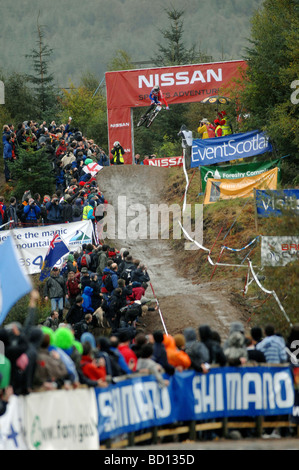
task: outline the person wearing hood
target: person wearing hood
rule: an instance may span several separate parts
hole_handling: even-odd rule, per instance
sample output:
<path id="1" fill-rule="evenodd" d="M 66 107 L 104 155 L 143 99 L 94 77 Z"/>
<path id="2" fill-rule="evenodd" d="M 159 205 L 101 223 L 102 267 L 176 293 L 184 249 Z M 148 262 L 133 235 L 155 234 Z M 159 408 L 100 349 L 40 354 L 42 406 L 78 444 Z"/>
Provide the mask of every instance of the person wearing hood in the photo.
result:
<path id="1" fill-rule="evenodd" d="M 191 360 L 186 352 L 177 348 L 174 337 L 168 334 L 168 335 L 164 334 L 163 341 L 166 350 L 167 358 L 168 362 L 178 371 L 182 371 L 190 368 L 191 364 Z"/>
<path id="2" fill-rule="evenodd" d="M 105 361 L 101 358 L 96 361 L 94 355 L 91 344 L 88 342 L 83 342 L 83 352 L 80 363 L 81 365 L 81 369 L 84 375 L 85 376 L 90 379 L 97 382 L 99 387 L 105 387 L 109 385 L 106 381 L 106 375 Z"/>
<path id="3" fill-rule="evenodd" d="M 201 325 L 198 330 L 199 334 L 200 341 L 206 346 L 209 351 L 209 359 L 208 364 L 217 364 L 220 366 L 226 366 L 226 358 L 221 345 L 219 342 L 213 339 L 212 331 L 209 325 Z"/>
<path id="4" fill-rule="evenodd" d="M 82 220 L 83 212 L 83 208 L 82 199 L 80 198 L 76 198 L 74 203 L 72 205 L 73 218 L 73 222 L 81 221 Z"/>
<path id="5" fill-rule="evenodd" d="M 232 366 L 237 366 L 242 365 L 247 363 L 248 357 L 247 349 L 245 343 L 245 338 L 243 334 L 239 331 L 235 331 L 228 337 L 228 347 L 224 349 L 224 353 L 226 357 L 227 361 L 227 365 Z"/>
<path id="6" fill-rule="evenodd" d="M 82 306 L 83 308 L 83 312 L 86 313 L 92 313 L 94 312 L 94 308 L 92 306 L 92 302 L 93 288 L 89 286 L 85 286 L 85 287 L 82 294 L 83 302 Z"/>
<path id="7" fill-rule="evenodd" d="M 230 323 L 229 331 L 228 336 L 224 343 L 223 348 L 224 349 L 226 349 L 229 345 L 229 339 L 232 333 L 236 332 L 240 332 L 244 337 L 245 339 L 245 330 L 243 324 L 239 321 L 235 321 Z"/>
<path id="8" fill-rule="evenodd" d="M 47 334 L 42 334 L 40 347 L 38 348 L 36 362 L 36 368 L 34 376 L 34 388 L 44 387 L 47 389 L 52 389 L 61 388 L 64 382 L 68 377 L 68 373 L 67 369 L 65 365 L 61 359 L 57 351 L 53 350 L 49 351 L 50 341 L 50 336 Z"/>
<path id="9" fill-rule="evenodd" d="M 64 198 L 61 203 L 62 208 L 61 215 L 63 224 L 64 223 L 68 223 L 73 222 L 73 211 L 71 202 L 72 198 L 69 194 L 65 194 Z"/>
<path id="10" fill-rule="evenodd" d="M 88 203 L 88 204 L 84 206 L 82 216 L 82 220 L 95 220 L 94 211 L 96 204 L 94 199 L 91 199 Z"/>
<path id="11" fill-rule="evenodd" d="M 188 327 L 183 330 L 183 334 L 185 338 L 185 351 L 191 359 L 191 368 L 199 372 L 207 372 L 206 364 L 209 363 L 209 352 L 206 346 L 201 342 L 197 340 L 196 330 L 192 327 Z"/>

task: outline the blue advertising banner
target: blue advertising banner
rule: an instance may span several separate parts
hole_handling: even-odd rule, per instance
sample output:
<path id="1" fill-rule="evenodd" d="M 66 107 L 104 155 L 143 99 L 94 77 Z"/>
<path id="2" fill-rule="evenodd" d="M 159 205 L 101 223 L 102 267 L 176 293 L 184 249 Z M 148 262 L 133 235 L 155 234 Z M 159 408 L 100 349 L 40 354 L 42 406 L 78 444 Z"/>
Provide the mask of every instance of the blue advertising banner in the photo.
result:
<path id="1" fill-rule="evenodd" d="M 193 139 L 191 162 L 191 167 L 197 167 L 201 165 L 211 165 L 217 163 L 260 155 L 261 154 L 272 151 L 272 146 L 264 132 L 255 130 L 247 133 L 232 134 L 227 136 L 217 138 L 205 139 Z"/>
<path id="2" fill-rule="evenodd" d="M 284 189 L 282 190 L 256 190 L 256 204 L 257 212 L 258 216 L 265 217 L 272 216 L 278 216 L 282 215 L 282 210 L 290 210 L 294 212 L 294 214 L 299 215 L 299 189 Z"/>
<path id="3" fill-rule="evenodd" d="M 112 438 L 120 434 L 172 423 L 177 421 L 206 420 L 218 418 L 243 416 L 247 417 L 292 414 L 294 402 L 294 390 L 292 373 L 289 367 L 276 367 L 255 366 L 251 367 L 234 367 L 212 368 L 208 374 L 200 374 L 192 370 L 174 374 L 169 379 L 169 386 L 161 388 L 152 376 L 145 376 L 123 381 L 105 388 L 95 388 L 98 410 L 98 427 L 100 440 Z"/>

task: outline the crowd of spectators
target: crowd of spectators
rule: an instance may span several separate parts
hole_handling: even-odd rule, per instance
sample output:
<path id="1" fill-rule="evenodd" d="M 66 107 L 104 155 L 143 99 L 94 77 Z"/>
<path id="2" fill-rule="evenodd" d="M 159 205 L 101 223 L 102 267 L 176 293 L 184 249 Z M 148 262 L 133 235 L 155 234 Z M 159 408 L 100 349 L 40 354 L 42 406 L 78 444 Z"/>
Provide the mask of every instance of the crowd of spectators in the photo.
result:
<path id="1" fill-rule="evenodd" d="M 120 377 L 142 373 L 154 374 L 160 387 L 167 387 L 172 374 L 191 369 L 208 375 L 211 367 L 238 366 L 249 364 L 270 364 L 295 363 L 290 352 L 292 342 L 299 339 L 299 325 L 294 326 L 287 341 L 269 325 L 263 330 L 257 326 L 252 328 L 248 336 L 241 322 L 232 322 L 229 333 L 225 341 L 208 325 L 199 325 L 198 330 L 192 327 L 182 328 L 181 333 L 173 335 L 167 334 L 161 329 L 145 334 L 147 318 L 158 308 L 156 299 L 147 293 L 150 279 L 146 266 L 125 248 L 118 251 L 107 245 L 90 245 L 82 245 L 82 251 L 68 254 L 61 268 L 54 267 L 44 283 L 42 296 L 49 307 L 50 315 L 42 321 L 37 322 L 37 301 L 41 294 L 33 289 L 25 325 L 11 322 L 0 329 L 0 339 L 5 347 L 5 362 L 10 364 L 9 380 L 5 377 L 0 377 L 7 387 L 1 386 L 3 408 L 9 384 L 15 394 L 26 394 L 41 388 L 51 389 L 68 386 L 76 387 L 81 385 L 105 387 L 118 381 Z M 9 369 L 1 367 L 0 372 L 5 375 Z"/>
<path id="2" fill-rule="evenodd" d="M 85 386 L 92 387 L 105 387 L 118 381 L 123 377 L 152 373 L 160 387 L 167 387 L 172 375 L 190 369 L 207 375 L 211 367 L 242 366 L 247 364 L 286 363 L 294 364 L 294 358 L 290 352 L 292 342 L 299 339 L 299 325 L 294 325 L 287 341 L 269 324 L 264 330 L 256 325 L 246 334 L 242 322 L 232 322 L 228 336 L 224 340 L 208 325 L 199 325 L 197 330 L 191 327 L 182 328 L 181 333 L 173 335 L 167 334 L 161 329 L 146 333 L 146 320 L 158 307 L 156 299 L 148 295 L 150 276 L 142 260 L 136 259 L 125 247 L 119 251 L 107 244 L 91 245 L 83 245 L 80 251 L 70 252 L 64 260 L 61 268 L 54 267 L 43 285 L 43 294 L 34 289 L 31 293 L 28 313 L 24 325 L 12 322 L 0 328 L 0 341 L 5 347 L 0 363 L 0 415 L 5 413 L 10 394 L 23 395 L 39 390 Z M 81 183 L 76 172 L 92 156 L 102 158 L 100 150 L 95 148 L 93 142 L 80 139 L 79 134 L 68 136 L 67 127 L 61 130 L 53 156 L 53 168 L 62 166 L 65 176 L 69 170 L 72 178 L 63 187 L 57 186 L 55 194 L 41 198 L 38 194 L 25 194 L 21 203 L 24 214 L 31 214 L 30 224 L 38 223 L 42 217 L 44 223 L 56 223 L 82 220 L 84 208 L 89 207 L 86 211 L 86 218 L 95 218 L 94 208 L 105 203 L 105 199 L 92 177 Z M 49 129 L 44 127 L 36 137 L 40 146 L 53 144 L 52 134 L 58 135 L 54 122 Z M 37 322 L 37 306 L 41 295 L 50 310 L 47 318 Z M 9 208 L 15 225 L 28 223 L 28 217 L 24 223 L 18 214 L 17 201 L 12 197 Z M 35 123 L 27 123 L 17 138 L 26 138 L 28 129 L 34 130 Z M 3 216 L 4 199 L 0 197 L 0 212 Z M 82 212 L 75 216 L 74 211 L 77 206 Z M 56 207 L 62 209 L 58 218 Z"/>
<path id="3" fill-rule="evenodd" d="M 88 139 L 76 128 L 72 126 L 71 117 L 66 125 L 56 125 L 54 121 L 46 128 L 46 121 L 39 125 L 33 121 L 26 121 L 18 125 L 17 131 L 11 123 L 3 126 L 2 140 L 3 144 L 4 172 L 6 182 L 14 184 L 12 165 L 8 165 L 19 157 L 20 148 L 29 143 L 33 144 L 36 150 L 44 149 L 51 166 L 53 175 L 53 193 L 49 195 L 32 194 L 29 190 L 25 192 L 21 200 L 18 200 L 13 196 L 7 201 L 0 195 L 0 229 L 32 226 L 40 224 L 46 224 L 61 223 L 82 220 L 82 217 L 86 218 L 87 214 L 82 214 L 84 205 L 92 206 L 93 210 L 89 213 L 88 219 L 93 215 L 94 220 L 95 207 L 104 203 L 104 197 L 97 185 L 92 168 L 93 164 L 97 164 L 99 168 L 110 164 L 109 158 L 103 149 L 96 144 L 93 139 Z"/>

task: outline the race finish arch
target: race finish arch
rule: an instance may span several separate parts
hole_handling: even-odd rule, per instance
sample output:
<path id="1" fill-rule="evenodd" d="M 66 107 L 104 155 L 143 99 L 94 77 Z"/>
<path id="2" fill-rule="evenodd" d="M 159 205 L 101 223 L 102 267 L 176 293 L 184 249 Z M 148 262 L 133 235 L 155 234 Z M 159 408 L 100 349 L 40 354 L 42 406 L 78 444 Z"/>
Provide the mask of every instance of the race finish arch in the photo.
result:
<path id="1" fill-rule="evenodd" d="M 134 147 L 133 108 L 150 106 L 149 93 L 154 85 L 159 85 L 169 105 L 183 103 L 199 102 L 208 96 L 219 94 L 219 88 L 226 86 L 232 78 L 240 76 L 240 71 L 246 67 L 246 62 L 241 60 L 201 64 L 183 65 L 178 66 L 120 71 L 106 72 L 105 77 L 107 97 L 108 131 L 109 153 L 115 141 L 119 141 L 126 152 L 124 159 L 126 164 L 133 163 Z"/>

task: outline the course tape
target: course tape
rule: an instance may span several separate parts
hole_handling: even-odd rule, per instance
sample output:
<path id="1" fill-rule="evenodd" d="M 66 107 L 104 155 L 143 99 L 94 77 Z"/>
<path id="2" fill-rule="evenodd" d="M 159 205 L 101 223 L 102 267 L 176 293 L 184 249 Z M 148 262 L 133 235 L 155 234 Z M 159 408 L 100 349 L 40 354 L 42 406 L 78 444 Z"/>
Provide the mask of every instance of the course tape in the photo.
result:
<path id="1" fill-rule="evenodd" d="M 280 309 L 284 315 L 291 327 L 293 326 L 281 303 L 275 291 L 274 290 L 270 291 L 270 290 L 264 288 L 260 282 L 252 266 L 252 264 L 250 260 L 248 260 L 249 267 L 254 279 L 256 283 L 263 292 L 273 295 L 273 296 L 277 303 Z"/>
<path id="2" fill-rule="evenodd" d="M 291 327 L 293 326 L 280 301 L 275 291 L 271 291 L 264 288 L 260 282 L 253 268 L 252 264 L 250 260 L 248 260 L 250 270 L 256 283 L 261 290 L 266 293 L 273 295 L 280 309 L 284 315 Z M 210 257 L 210 250 L 207 248 L 199 244 L 196 240 L 192 239 L 186 231 L 182 226 L 180 220 L 178 222 L 185 236 L 197 246 L 204 251 L 208 252 L 208 260 L 212 266 L 221 266 L 242 267 L 246 267 L 246 265 L 237 265 L 214 262 Z M 246 284 L 244 291 L 246 293 L 249 285 Z M 245 248 L 251 245 L 258 237 L 252 241 Z M 222 247 L 220 255 L 222 253 L 225 247 Z M 247 280 L 250 279 L 248 275 Z M 241 250 L 235 250 L 240 252 Z"/>
<path id="3" fill-rule="evenodd" d="M 236 249 L 225 246 L 221 247 L 223 248 L 230 251 L 234 252 L 238 252 L 242 251 L 246 249 L 254 243 L 259 239 L 259 236 L 258 236 L 254 238 L 250 243 L 243 247 L 239 249 Z"/>
<path id="4" fill-rule="evenodd" d="M 264 288 L 260 282 L 256 274 L 253 269 L 252 262 L 248 258 L 249 267 L 256 283 L 260 289 L 264 292 L 273 296 L 277 303 L 280 309 L 284 315 L 291 327 L 293 326 L 280 301 L 275 291 L 270 291 Z M 182 231 L 187 238 L 197 246 L 204 251 L 208 252 L 207 258 L 210 264 L 214 266 L 244 267 L 245 265 L 241 264 L 239 265 L 220 263 L 214 263 L 210 256 L 211 250 L 199 244 L 196 240 L 192 239 L 186 231 L 182 226 L 180 221 L 178 221 Z M 229 247 L 222 246 L 220 253 L 219 260 L 225 248 L 226 249 L 235 252 L 239 252 L 244 250 L 253 244 L 260 237 L 258 236 L 249 243 L 249 244 L 242 248 L 238 249 L 233 249 Z M 183 213 L 184 213 L 186 205 L 187 192 L 189 183 L 188 178 L 187 172 L 185 166 L 185 156 L 183 159 L 183 167 L 186 179 L 186 184 L 184 198 L 183 209 Z M 248 283 L 249 279 L 249 272 L 247 276 L 247 281 L 244 289 L 244 293 L 247 293 L 248 288 L 252 281 Z M 245 257 L 242 262 L 246 259 Z"/>

